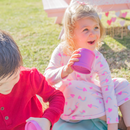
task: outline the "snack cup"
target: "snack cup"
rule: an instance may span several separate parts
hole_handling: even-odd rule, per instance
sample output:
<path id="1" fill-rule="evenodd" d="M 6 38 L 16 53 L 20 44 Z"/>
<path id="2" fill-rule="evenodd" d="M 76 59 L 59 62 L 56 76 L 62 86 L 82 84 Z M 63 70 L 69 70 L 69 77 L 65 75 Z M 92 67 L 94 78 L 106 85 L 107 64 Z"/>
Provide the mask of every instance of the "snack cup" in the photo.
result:
<path id="1" fill-rule="evenodd" d="M 28 121 L 25 126 L 25 130 L 42 130 L 38 123 L 36 121 L 32 120 L 30 121 Z"/>
<path id="2" fill-rule="evenodd" d="M 95 56 L 94 52 L 88 49 L 84 48 L 79 48 L 78 51 L 79 49 L 79 54 L 81 54 L 81 57 L 79 57 L 79 61 L 74 63 L 72 66 L 72 69 L 80 73 L 86 74 L 90 74 L 91 72 L 92 63 L 93 63 Z"/>

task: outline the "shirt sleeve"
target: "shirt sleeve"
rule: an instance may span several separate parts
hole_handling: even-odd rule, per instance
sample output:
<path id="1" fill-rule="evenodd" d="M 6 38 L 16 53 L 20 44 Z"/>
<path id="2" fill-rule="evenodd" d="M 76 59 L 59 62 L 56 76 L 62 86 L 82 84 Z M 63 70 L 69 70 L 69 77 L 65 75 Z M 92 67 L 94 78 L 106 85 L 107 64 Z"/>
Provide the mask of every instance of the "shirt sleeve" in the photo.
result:
<path id="1" fill-rule="evenodd" d="M 42 117 L 47 118 L 51 123 L 53 127 L 54 123 L 58 121 L 60 117 L 60 116 L 63 112 L 65 100 L 62 92 L 58 90 L 57 90 L 53 87 L 49 86 L 44 76 L 34 68 L 30 77 L 30 78 L 32 85 L 34 94 L 36 94 L 40 96 L 40 98 L 41 96 L 44 102 L 49 102 L 49 108 L 47 108 L 44 112 Z"/>
<path id="2" fill-rule="evenodd" d="M 44 75 L 46 78 L 46 79 L 50 85 L 54 85 L 58 83 L 62 80 L 61 75 L 63 67 L 62 62 L 62 57 L 63 55 L 61 51 L 60 53 L 60 49 L 62 49 L 58 46 L 59 47 L 55 48 L 54 52 L 53 52 L 48 66 L 45 71 Z"/>
<path id="3" fill-rule="evenodd" d="M 107 124 L 114 123 L 118 123 L 118 110 L 116 97 L 114 89 L 114 84 L 111 77 L 111 73 L 107 62 L 101 53 L 97 53 L 100 55 L 96 56 L 97 61 L 96 59 L 96 63 L 95 66 L 98 76 L 99 76 L 100 84 L 102 92 L 104 102 L 105 106 L 106 115 L 107 119 Z"/>

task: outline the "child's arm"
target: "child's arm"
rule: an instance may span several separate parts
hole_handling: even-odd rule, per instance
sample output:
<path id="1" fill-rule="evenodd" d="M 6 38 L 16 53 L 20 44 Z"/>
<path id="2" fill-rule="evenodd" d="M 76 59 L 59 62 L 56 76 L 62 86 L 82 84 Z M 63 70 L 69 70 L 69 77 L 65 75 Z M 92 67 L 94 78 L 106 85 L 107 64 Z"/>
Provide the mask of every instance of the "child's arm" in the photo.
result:
<path id="1" fill-rule="evenodd" d="M 58 46 L 54 51 L 52 54 L 51 59 L 47 68 L 45 71 L 44 76 L 45 74 L 46 80 L 47 80 L 49 84 L 53 85 L 59 82 L 64 78 L 68 76 L 69 74 L 73 72 L 72 68 L 71 67 L 73 63 L 79 60 L 77 57 L 81 56 L 80 55 L 75 53 L 79 51 L 75 51 L 73 54 L 73 57 L 72 55 L 70 59 L 69 55 L 68 58 L 69 62 L 68 60 L 66 64 L 63 64 L 64 58 L 65 57 L 67 57 L 67 56 L 64 55 L 61 50 L 62 50 L 60 46 Z"/>
<path id="2" fill-rule="evenodd" d="M 96 60 L 95 67 L 93 68 L 95 68 L 97 72 L 99 77 L 100 83 L 101 88 L 104 102 L 106 115 L 107 119 L 105 120 L 107 120 L 107 124 L 119 123 L 118 122 L 118 109 L 117 102 L 114 89 L 114 84 L 111 78 L 111 73 L 108 65 L 105 59 L 102 54 L 98 53 L 100 55 L 96 56 L 98 57 Z"/>
<path id="3" fill-rule="evenodd" d="M 64 67 L 62 63 L 62 58 L 61 47 L 59 46 L 57 46 L 53 52 L 50 60 L 49 64 L 46 69 L 44 75 L 46 78 L 46 79 L 50 85 L 53 85 L 61 81 L 62 80 L 61 75 L 63 67 Z"/>
<path id="4" fill-rule="evenodd" d="M 58 90 L 57 90 L 49 85 L 48 84 L 45 78 L 41 73 L 36 70 L 38 69 L 33 69 L 33 71 L 30 78 L 30 82 L 32 83 L 32 87 L 33 89 L 34 95 L 36 94 L 40 96 L 40 98 L 41 96 L 44 102 L 49 102 L 49 108 L 47 108 L 44 112 L 42 117 L 48 119 L 51 123 L 52 127 L 53 125 L 53 124 L 59 120 L 60 116 L 63 112 L 65 100 L 62 92 Z"/>
<path id="5" fill-rule="evenodd" d="M 118 123 L 114 123 L 112 124 L 108 124 L 108 130 L 118 130 Z"/>

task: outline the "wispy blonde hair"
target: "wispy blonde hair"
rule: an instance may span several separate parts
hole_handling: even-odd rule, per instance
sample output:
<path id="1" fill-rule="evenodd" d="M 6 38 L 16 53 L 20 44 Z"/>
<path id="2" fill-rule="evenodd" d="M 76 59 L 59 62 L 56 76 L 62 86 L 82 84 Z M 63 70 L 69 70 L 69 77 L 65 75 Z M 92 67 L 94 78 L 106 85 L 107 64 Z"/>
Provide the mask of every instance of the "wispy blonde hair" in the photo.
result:
<path id="1" fill-rule="evenodd" d="M 64 25 L 64 33 L 62 37 L 62 40 L 61 44 L 62 42 L 63 51 L 65 54 L 69 54 L 70 55 L 75 49 L 75 45 L 73 41 L 73 33 L 75 26 L 76 21 L 77 21 L 83 18 L 88 18 L 88 17 L 93 19 L 94 20 L 99 23 L 100 29 L 100 42 L 103 37 L 105 33 L 105 29 L 102 24 L 99 17 L 97 12 L 97 8 L 91 5 L 85 4 L 80 4 L 80 2 L 76 2 L 78 1 L 75 2 L 70 5 L 69 6 L 66 10 L 64 16 L 63 27 Z"/>

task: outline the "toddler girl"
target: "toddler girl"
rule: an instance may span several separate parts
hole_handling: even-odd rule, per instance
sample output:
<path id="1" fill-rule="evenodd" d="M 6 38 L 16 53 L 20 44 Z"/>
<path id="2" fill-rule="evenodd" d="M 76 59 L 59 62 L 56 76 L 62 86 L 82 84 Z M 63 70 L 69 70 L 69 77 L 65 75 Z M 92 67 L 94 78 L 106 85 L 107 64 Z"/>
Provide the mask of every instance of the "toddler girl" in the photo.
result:
<path id="1" fill-rule="evenodd" d="M 80 120 L 84 120 L 98 118 L 107 122 L 108 126 L 108 130 L 118 130 L 118 107 L 119 107 L 123 116 L 126 125 L 128 130 L 130 129 L 130 85 L 127 80 L 120 78 L 116 78 L 112 79 L 110 70 L 106 60 L 100 52 L 96 48 L 101 40 L 104 34 L 104 28 L 100 20 L 95 8 L 85 3 L 77 1 L 70 5 L 67 9 L 65 13 L 64 20 L 64 29 L 63 42 L 57 46 L 53 53 L 49 64 L 45 72 L 45 76 L 49 84 L 53 85 L 64 93 L 65 99 L 65 103 L 64 112 L 61 117 L 61 119 L 70 122 L 79 122 Z M 92 65 L 92 70 L 90 74 L 82 74 L 75 71 L 70 67 L 80 59 L 77 59 L 81 56 L 78 52 L 78 48 L 85 48 L 90 50 L 95 53 L 95 57 L 94 61 Z M 99 81 L 95 79 L 98 74 Z"/>

